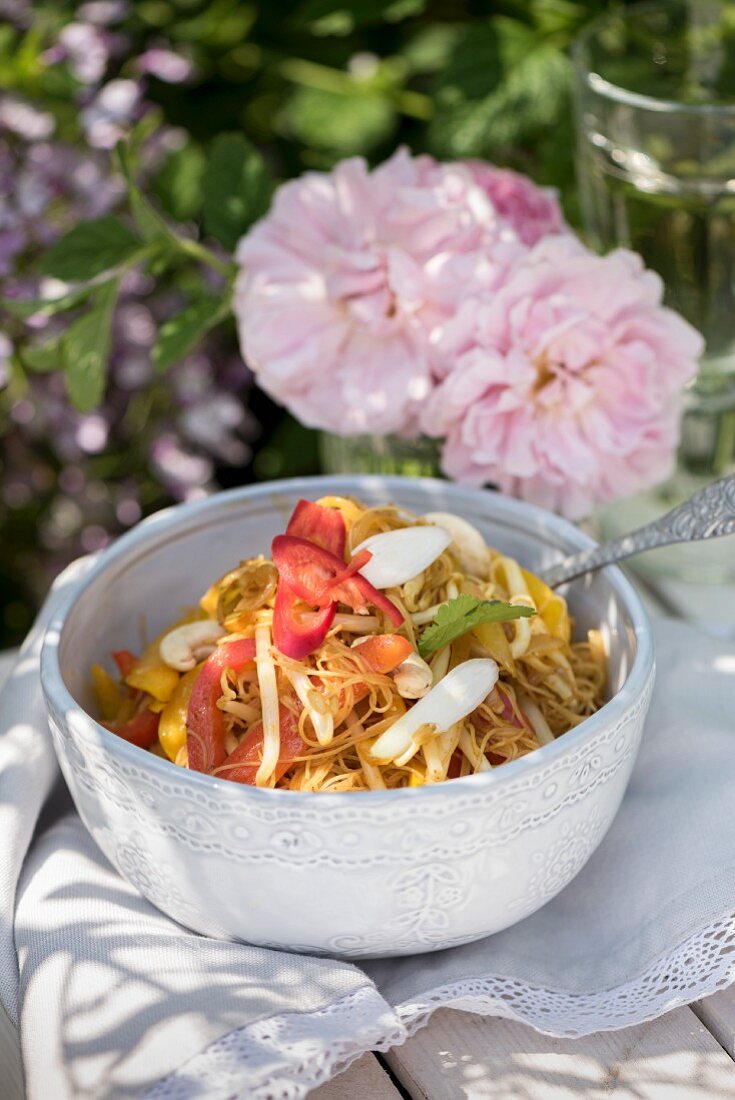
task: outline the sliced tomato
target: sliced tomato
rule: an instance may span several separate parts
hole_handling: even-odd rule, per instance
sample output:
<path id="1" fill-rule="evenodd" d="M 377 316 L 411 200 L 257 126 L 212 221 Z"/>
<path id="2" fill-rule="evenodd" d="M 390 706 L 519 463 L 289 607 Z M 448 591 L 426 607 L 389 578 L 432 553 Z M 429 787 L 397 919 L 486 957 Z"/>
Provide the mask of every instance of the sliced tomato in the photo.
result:
<path id="1" fill-rule="evenodd" d="M 333 601 L 341 602 L 358 612 L 366 611 L 370 604 L 387 615 L 396 626 L 403 622 L 403 616 L 396 606 L 366 580 L 359 572 L 345 577 L 346 571 L 344 564 L 337 556 L 301 538 L 290 535 L 279 535 L 272 542 L 272 556 L 281 577 L 295 594 L 311 606 L 320 606 Z"/>
<path id="2" fill-rule="evenodd" d="M 124 649 L 117 651 L 113 651 L 112 656 L 119 671 L 122 679 L 125 679 L 130 673 L 138 658 L 130 650 Z"/>
<path id="3" fill-rule="evenodd" d="M 343 559 L 346 536 L 346 530 L 342 513 L 336 509 L 324 507 L 313 502 L 302 499 L 297 503 L 286 530 L 287 534 L 303 538 L 328 551 L 341 559 Z"/>
<path id="4" fill-rule="evenodd" d="M 187 748 L 189 769 L 207 773 L 222 763 L 226 755 L 224 740 L 224 714 L 216 705 L 222 694 L 221 677 L 226 668 L 238 673 L 255 659 L 255 642 L 251 639 L 243 639 L 218 646 L 205 662 L 192 689 L 187 712 Z"/>
<path id="5" fill-rule="evenodd" d="M 354 648 L 357 653 L 364 659 L 373 671 L 386 674 L 395 670 L 414 650 L 410 641 L 402 636 L 395 634 L 383 634 L 369 637 Z"/>
<path id="6" fill-rule="evenodd" d="M 251 728 L 235 750 L 227 757 L 222 766 L 216 769 L 215 774 L 220 778 L 244 784 L 254 785 L 257 771 L 261 761 L 264 741 L 262 723 L 258 722 Z M 276 783 L 285 774 L 296 758 L 304 754 L 306 747 L 299 733 L 297 716 L 282 704 L 279 708 L 280 738 L 279 758 L 274 773 Z"/>
<path id="7" fill-rule="evenodd" d="M 149 710 L 145 709 L 126 722 L 105 724 L 107 729 L 129 742 L 145 749 L 149 748 L 157 740 L 160 715 Z"/>
<path id="8" fill-rule="evenodd" d="M 314 651 L 323 641 L 334 619 L 337 605 L 334 601 L 321 610 L 301 613 L 298 608 L 300 601 L 284 580 L 280 578 L 275 601 L 273 623 L 273 638 L 276 648 L 285 655 L 300 661 Z"/>

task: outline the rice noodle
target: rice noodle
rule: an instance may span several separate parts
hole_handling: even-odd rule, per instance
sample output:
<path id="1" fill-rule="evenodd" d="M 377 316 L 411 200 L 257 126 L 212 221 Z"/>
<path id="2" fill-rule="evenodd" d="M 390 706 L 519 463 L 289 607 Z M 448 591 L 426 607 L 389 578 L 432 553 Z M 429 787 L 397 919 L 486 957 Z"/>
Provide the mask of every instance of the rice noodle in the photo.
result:
<path id="1" fill-rule="evenodd" d="M 488 770 L 518 758 L 563 735 L 602 705 L 606 684 L 606 645 L 601 631 L 591 631 L 586 639 L 569 642 L 567 609 L 563 598 L 549 591 L 513 559 L 489 547 L 487 574 L 479 578 L 463 571 L 456 546 L 450 545 L 424 570 L 404 584 L 384 592 L 406 618 L 400 627 L 393 626 L 382 613 L 358 614 L 341 604 L 323 643 L 304 660 L 292 660 L 273 647 L 271 634 L 275 599 L 272 570 L 264 557 L 245 563 L 208 589 L 201 607 L 212 618 L 218 606 L 231 632 L 221 643 L 247 638 L 255 639 L 256 662 L 237 673 L 223 672 L 217 705 L 224 718 L 225 749 L 228 753 L 262 721 L 263 744 L 255 783 L 305 791 L 361 791 L 413 787 Z M 391 674 L 375 670 L 353 641 L 396 632 L 417 649 L 424 631 L 435 620 L 439 609 L 459 594 L 538 608 L 535 616 L 491 625 L 461 636 L 428 657 L 435 687 L 451 672 L 472 658 L 494 659 L 500 672 L 496 685 L 476 709 L 443 731 L 433 724 L 431 713 L 415 731 L 408 748 L 394 759 L 375 760 L 370 751 L 383 734 L 420 702 L 402 699 Z M 425 522 L 394 506 L 367 508 L 348 498 L 329 498 L 328 507 L 339 508 L 347 528 L 347 560 L 356 545 L 373 535 Z M 278 762 L 281 749 L 280 708 L 289 710 L 303 743 L 303 751 L 284 766 Z M 175 763 L 187 767 L 186 745 L 177 754 Z M 120 715 L 130 717 L 130 699 L 125 697 Z M 135 705 L 146 706 L 142 694 Z"/>
<path id="2" fill-rule="evenodd" d="M 262 758 L 255 777 L 256 786 L 264 786 L 268 784 L 278 764 L 280 749 L 279 701 L 274 662 L 271 653 L 271 635 L 269 623 L 260 621 L 255 630 L 256 664 L 262 709 L 263 741 Z"/>

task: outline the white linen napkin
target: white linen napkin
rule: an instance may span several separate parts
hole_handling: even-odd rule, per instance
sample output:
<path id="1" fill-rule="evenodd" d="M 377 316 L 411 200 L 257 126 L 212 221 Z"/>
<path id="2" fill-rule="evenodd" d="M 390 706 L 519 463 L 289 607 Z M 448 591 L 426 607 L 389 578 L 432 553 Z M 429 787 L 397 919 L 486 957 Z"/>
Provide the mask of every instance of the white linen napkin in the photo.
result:
<path id="1" fill-rule="evenodd" d="M 40 634 L 60 587 L 75 583 L 83 562 L 64 573 L 32 632 L 0 698 L 0 817 L 5 842 L 0 857 L 0 996 L 10 1016 L 20 1023 L 28 1100 L 108 1100 L 146 1096 L 150 1100 L 298 1099 L 365 1051 L 399 1043 L 441 1005 L 516 1018 L 551 1034 L 572 1035 L 634 1024 L 711 992 L 735 979 L 735 820 L 731 809 L 735 780 L 735 650 L 674 621 L 657 623 L 658 680 L 640 755 L 622 808 L 602 846 L 571 885 L 540 912 L 503 933 L 464 947 L 411 958 L 372 961 L 361 966 L 240 945 L 196 936 L 157 912 L 117 875 L 85 832 L 60 782 L 48 799 L 57 774 L 37 677 Z"/>

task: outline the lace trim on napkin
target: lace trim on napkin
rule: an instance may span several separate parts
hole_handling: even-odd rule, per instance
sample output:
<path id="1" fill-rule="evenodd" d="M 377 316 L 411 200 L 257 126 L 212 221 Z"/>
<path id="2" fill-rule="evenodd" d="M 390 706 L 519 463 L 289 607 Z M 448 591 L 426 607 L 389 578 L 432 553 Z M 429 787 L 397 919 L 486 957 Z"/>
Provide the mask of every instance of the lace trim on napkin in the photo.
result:
<path id="1" fill-rule="evenodd" d="M 611 1030 L 639 1024 L 699 999 L 731 984 L 735 978 L 735 913 L 731 913 L 690 937 L 631 981 L 609 990 L 589 994 L 549 990 L 510 978 L 496 977 L 469 979 L 437 988 L 423 1000 L 398 1006 L 397 1012 L 409 1035 L 424 1026 L 437 1008 L 447 1007 L 511 1019 L 531 1025 L 538 1031 L 558 1037 L 577 1037 L 603 1030 Z"/>
<path id="2" fill-rule="evenodd" d="M 406 1031 L 386 1002 L 373 986 L 363 986 L 323 1008 L 309 1013 L 289 1012 L 263 1019 L 223 1036 L 145 1093 L 144 1100 L 302 1100 L 312 1090 L 343 1070 L 368 1050 L 385 1050 L 406 1040 Z"/>
<path id="3" fill-rule="evenodd" d="M 394 1013 L 373 986 L 364 986 L 314 1013 L 284 1013 L 254 1023 L 223 1036 L 144 1094 L 147 1100 L 302 1100 L 309 1092 L 343 1070 L 368 1050 L 385 1050 L 404 1041 L 427 1022 L 437 1007 L 448 1007 L 513 1019 L 551 1035 L 571 1037 L 638 1024 L 712 993 L 735 980 L 735 912 L 696 933 L 633 980 L 612 990 L 590 994 L 553 991 L 499 976 L 465 980 L 438 988 L 423 1000 L 400 1005 Z"/>

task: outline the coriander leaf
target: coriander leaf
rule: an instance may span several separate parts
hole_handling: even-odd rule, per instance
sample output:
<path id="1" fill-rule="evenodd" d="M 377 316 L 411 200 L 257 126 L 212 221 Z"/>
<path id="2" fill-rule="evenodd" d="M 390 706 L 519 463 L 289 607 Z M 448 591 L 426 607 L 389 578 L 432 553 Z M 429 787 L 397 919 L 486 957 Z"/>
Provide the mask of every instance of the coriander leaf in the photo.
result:
<path id="1" fill-rule="evenodd" d="M 75 406 L 82 412 L 87 412 L 99 405 L 103 397 L 106 383 L 107 363 L 110 349 L 112 321 L 119 288 L 118 281 L 112 280 L 103 286 L 92 309 L 76 319 L 66 331 L 62 339 L 62 348 L 67 390 Z"/>
<path id="2" fill-rule="evenodd" d="M 81 222 L 53 244 L 41 259 L 40 272 L 65 281 L 89 280 L 129 258 L 141 247 L 141 240 L 115 216 L 106 216 L 98 219 Z"/>
<path id="3" fill-rule="evenodd" d="M 507 621 L 534 615 L 535 611 L 531 608 L 524 606 L 518 606 L 496 600 L 480 600 L 466 594 L 462 594 L 441 606 L 432 625 L 425 630 L 420 639 L 418 646 L 419 654 L 424 657 L 449 644 L 475 627 L 483 623 Z"/>
<path id="4" fill-rule="evenodd" d="M 265 213 L 269 205 L 273 186 L 272 179 L 258 150 L 241 133 L 220 134 L 212 144 L 203 182 L 204 201 L 203 206 L 204 224 L 207 232 L 216 238 L 229 250 L 233 250 L 238 241 L 252 223 Z"/>
<path id="5" fill-rule="evenodd" d="M 212 327 L 228 312 L 228 303 L 220 297 L 207 296 L 191 301 L 183 311 L 165 323 L 160 330 L 152 354 L 153 362 L 159 370 L 164 370 L 182 358 L 202 337 Z"/>

